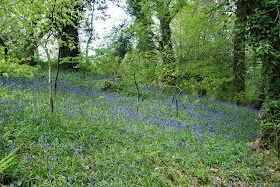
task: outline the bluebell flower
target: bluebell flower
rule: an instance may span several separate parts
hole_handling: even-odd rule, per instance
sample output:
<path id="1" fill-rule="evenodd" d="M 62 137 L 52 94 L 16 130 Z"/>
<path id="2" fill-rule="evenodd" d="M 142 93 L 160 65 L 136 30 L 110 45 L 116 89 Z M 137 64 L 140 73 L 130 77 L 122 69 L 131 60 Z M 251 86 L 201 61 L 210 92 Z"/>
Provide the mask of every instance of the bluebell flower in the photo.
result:
<path id="1" fill-rule="evenodd" d="M 96 182 L 93 178 L 91 181 L 92 184 L 96 184 Z"/>

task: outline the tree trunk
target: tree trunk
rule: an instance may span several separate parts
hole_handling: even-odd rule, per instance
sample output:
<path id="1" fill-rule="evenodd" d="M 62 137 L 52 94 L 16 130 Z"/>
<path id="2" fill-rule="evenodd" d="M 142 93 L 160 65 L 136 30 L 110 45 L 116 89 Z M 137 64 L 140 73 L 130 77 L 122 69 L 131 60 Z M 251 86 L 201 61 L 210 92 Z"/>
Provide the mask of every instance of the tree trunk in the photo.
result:
<path id="1" fill-rule="evenodd" d="M 170 26 L 171 20 L 170 15 L 168 10 L 164 10 L 165 14 L 162 14 L 159 12 L 158 11 L 160 23 L 161 39 L 160 50 L 162 54 L 162 56 L 163 64 L 167 65 L 169 70 L 168 75 L 165 75 L 164 78 L 166 80 L 163 80 L 172 86 L 175 86 L 176 77 L 173 75 L 172 75 L 175 71 L 175 63 L 176 59 L 173 50 L 171 35 L 171 30 Z"/>
<path id="2" fill-rule="evenodd" d="M 80 53 L 79 38 L 78 32 L 79 22 L 79 18 L 76 17 L 78 13 L 77 11 L 76 15 L 72 16 L 72 18 L 71 18 L 75 26 L 69 24 L 65 25 L 62 26 L 62 35 L 61 37 L 62 41 L 66 43 L 59 47 L 59 49 L 61 52 L 61 57 L 62 59 L 67 57 L 71 57 L 69 59 L 69 62 L 61 64 L 60 65 L 61 68 L 66 69 L 74 69 L 74 68 L 78 63 L 72 58 L 78 57 Z M 74 48 L 72 49 L 70 48 L 69 43 L 69 39 L 71 40 L 74 46 Z M 73 8 L 78 9 L 77 5 Z"/>
<path id="3" fill-rule="evenodd" d="M 271 73 L 269 74 L 268 81 L 268 94 L 269 98 L 273 99 L 274 100 L 280 100 L 280 62 L 276 63 L 278 64 L 272 64 L 271 62 Z"/>
<path id="4" fill-rule="evenodd" d="M 140 89 L 138 84 L 136 78 L 135 72 L 133 72 L 133 77 L 135 85 L 137 92 L 137 97 L 136 110 L 137 116 L 139 116 L 139 112 L 140 98 Z"/>
<path id="5" fill-rule="evenodd" d="M 60 60 L 61 52 L 59 48 L 59 50 L 57 62 L 57 70 L 55 80 L 54 91 L 55 95 L 57 91 L 58 79 L 60 67 L 59 68 L 60 64 Z"/>
<path id="6" fill-rule="evenodd" d="M 232 93 L 231 99 L 233 103 L 239 105 L 243 105 L 245 100 L 245 64 L 245 36 L 244 32 L 241 32 L 242 28 L 242 23 L 246 20 L 246 16 L 242 8 L 242 2 L 237 1 L 239 2 L 236 2 L 236 16 L 234 36 L 234 47 L 233 72 Z"/>
<path id="7" fill-rule="evenodd" d="M 280 52 L 279 23 L 280 19 L 279 14 L 279 1 L 267 1 L 257 0 L 253 1 L 249 0 L 243 0 L 242 4 L 250 7 L 247 17 L 246 28 L 248 32 L 249 36 L 248 38 L 252 46 L 256 53 L 258 58 L 262 60 L 263 73 L 265 73 L 265 81 L 266 85 L 265 90 L 265 104 L 263 109 L 266 110 L 260 116 L 261 127 L 261 131 L 259 141 L 262 145 L 266 144 L 269 145 L 273 145 L 273 140 L 275 144 L 274 145 L 279 155 L 279 129 L 277 129 L 277 122 L 280 118 L 279 112 L 280 102 L 280 58 L 279 56 Z"/>
<path id="8" fill-rule="evenodd" d="M 163 15 L 159 15 L 160 24 L 160 28 L 162 39 L 162 43 L 161 50 L 163 53 L 163 61 L 165 64 L 169 64 L 175 61 L 175 56 L 173 52 L 173 48 L 172 44 L 171 33 L 170 23 L 171 21 L 169 17 L 171 16 L 167 13 Z"/>
<path id="9" fill-rule="evenodd" d="M 86 46 L 86 63 L 90 62 L 89 61 L 88 57 L 89 55 L 89 46 L 90 42 L 92 39 L 92 35 L 91 35 L 88 40 Z"/>
<path id="10" fill-rule="evenodd" d="M 47 55 L 48 61 L 49 70 L 48 71 L 48 84 L 49 92 L 49 96 L 50 108 L 52 114 L 54 110 L 53 99 L 52 83 L 51 68 L 51 60 L 49 52 L 47 48 L 45 46 L 44 49 Z"/>
<path id="11" fill-rule="evenodd" d="M 271 71 L 269 74 L 269 80 L 268 82 L 269 86 L 268 91 L 271 92 L 271 96 L 273 99 L 280 100 L 280 56 L 277 57 L 273 56 L 275 57 L 271 57 L 270 65 Z M 280 37 L 279 32 L 277 33 L 278 32 L 274 33 L 274 36 L 270 37 L 270 40 L 272 44 L 273 50 L 274 50 L 276 54 L 280 54 Z M 274 14 L 270 15 L 272 16 L 272 20 L 275 20 L 275 23 L 277 23 L 277 21 L 279 26 L 280 17 L 279 19 L 279 11 L 274 10 Z M 277 19 L 274 19 L 275 18 Z"/>

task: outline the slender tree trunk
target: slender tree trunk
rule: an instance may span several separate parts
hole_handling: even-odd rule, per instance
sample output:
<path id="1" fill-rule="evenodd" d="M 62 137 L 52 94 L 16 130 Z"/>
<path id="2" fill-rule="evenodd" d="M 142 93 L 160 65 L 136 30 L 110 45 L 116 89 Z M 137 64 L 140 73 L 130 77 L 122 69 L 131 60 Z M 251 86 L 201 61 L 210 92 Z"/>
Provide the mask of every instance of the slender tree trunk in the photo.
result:
<path id="1" fill-rule="evenodd" d="M 92 36 L 90 36 L 87 42 L 86 47 L 86 62 L 88 63 L 89 62 L 88 58 L 89 54 L 88 56 L 89 52 L 89 46 L 91 39 L 92 41 Z"/>
<path id="2" fill-rule="evenodd" d="M 178 98 L 176 98 L 176 113 L 177 119 L 179 116 L 179 111 L 178 102 Z"/>
<path id="3" fill-rule="evenodd" d="M 174 90 L 173 91 L 172 102 L 173 103 L 176 97 L 176 93 L 177 89 L 176 87 L 172 89 Z"/>
<path id="4" fill-rule="evenodd" d="M 52 83 L 52 79 L 51 72 L 52 74 L 51 63 L 51 58 L 47 47 L 47 43 L 44 45 L 40 38 L 36 38 L 36 37 L 33 35 L 34 40 L 35 38 L 37 39 L 38 44 L 40 44 L 43 48 L 47 56 L 49 69 L 48 70 L 48 81 L 49 95 L 49 99 L 50 105 L 49 107 L 51 112 L 52 115 L 54 110 L 53 97 Z M 33 22 L 31 22 L 31 27 L 33 31 L 34 31 Z M 34 33 L 34 32 L 31 33 L 35 34 Z"/>
<path id="5" fill-rule="evenodd" d="M 135 72 L 133 75 L 134 81 L 137 91 L 137 103 L 136 107 L 137 117 L 139 112 L 140 97 L 140 91 L 139 86 L 137 82 Z"/>
<path id="6" fill-rule="evenodd" d="M 61 52 L 59 48 L 59 50 L 57 62 L 57 70 L 55 80 L 54 93 L 56 94 L 57 91 L 58 79 L 60 67 L 59 68 L 60 64 L 60 60 Z"/>
<path id="7" fill-rule="evenodd" d="M 48 83 L 49 93 L 49 97 L 50 107 L 49 105 L 51 112 L 52 114 L 54 110 L 53 97 L 52 84 L 52 80 L 51 71 L 52 73 L 51 66 L 51 60 L 49 52 L 47 48 L 45 46 L 44 49 L 47 55 L 48 61 L 49 70 L 48 71 Z M 42 46 L 44 46 L 43 44 Z"/>
<path id="8" fill-rule="evenodd" d="M 245 39 L 245 35 L 242 31 L 241 33 L 242 27 L 242 23 L 245 21 L 246 17 L 245 13 L 242 10 L 242 2 L 237 1 L 236 4 L 237 7 L 236 12 L 235 32 L 234 35 L 234 50 L 233 69 L 233 73 L 232 92 L 232 96 L 231 98 L 232 102 L 238 105 L 240 104 L 244 104 L 245 96 Z"/>
<path id="9" fill-rule="evenodd" d="M 180 89 L 180 91 L 176 96 L 176 92 L 174 93 L 172 101 L 172 103 L 174 99 L 175 100 L 176 112 L 176 116 L 178 119 L 179 115 L 179 108 L 178 99 L 182 93 L 183 90 Z"/>

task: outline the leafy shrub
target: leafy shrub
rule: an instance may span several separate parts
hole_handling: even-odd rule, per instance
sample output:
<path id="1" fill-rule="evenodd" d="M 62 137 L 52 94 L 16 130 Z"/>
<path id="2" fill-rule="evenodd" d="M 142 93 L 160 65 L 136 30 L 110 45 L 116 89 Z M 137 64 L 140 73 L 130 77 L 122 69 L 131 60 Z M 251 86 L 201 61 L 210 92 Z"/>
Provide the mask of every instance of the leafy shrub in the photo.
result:
<path id="1" fill-rule="evenodd" d="M 279 151 L 278 144 L 279 146 L 280 132 L 280 101 L 276 100 L 271 100 L 273 101 L 267 101 L 264 106 L 264 111 L 260 113 L 262 134 L 261 133 L 262 138 L 264 141 L 265 146 L 271 145 L 273 142 L 276 148 L 278 152 Z"/>
<path id="2" fill-rule="evenodd" d="M 113 85 L 114 83 L 113 82 L 108 80 L 104 80 L 100 85 L 100 89 L 103 91 L 112 91 L 113 89 Z"/>

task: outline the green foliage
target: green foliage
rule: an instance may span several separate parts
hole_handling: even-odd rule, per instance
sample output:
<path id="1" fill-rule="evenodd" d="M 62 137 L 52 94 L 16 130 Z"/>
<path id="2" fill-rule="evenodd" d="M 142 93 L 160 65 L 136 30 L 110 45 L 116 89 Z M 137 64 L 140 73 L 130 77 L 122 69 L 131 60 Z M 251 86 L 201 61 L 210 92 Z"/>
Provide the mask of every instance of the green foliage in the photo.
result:
<path id="1" fill-rule="evenodd" d="M 209 175 L 207 169 L 203 168 L 196 168 L 195 167 L 194 172 L 200 184 L 203 185 L 207 184 L 209 177 Z"/>
<path id="2" fill-rule="evenodd" d="M 260 109 L 263 102 L 264 102 L 265 98 L 265 91 L 264 89 L 266 85 L 266 75 L 264 74 L 262 65 L 258 59 L 257 60 L 255 53 L 251 50 L 253 49 L 249 49 L 249 53 L 246 57 L 245 70 L 246 68 L 245 85 L 245 103 L 243 103 L 247 106 L 250 106 L 256 109 Z"/>
<path id="3" fill-rule="evenodd" d="M 99 83 L 99 89 L 103 91 L 109 91 L 113 92 L 130 97 L 134 97 L 137 96 L 137 92 L 134 87 L 130 82 L 121 80 L 120 81 L 116 81 L 104 80 Z M 146 95 L 148 93 L 142 93 Z"/>
<path id="4" fill-rule="evenodd" d="M 126 81 L 115 81 L 113 82 L 112 83 L 113 91 L 122 95 L 128 96 L 131 97 L 135 97 L 137 94 L 135 89 L 133 85 L 130 85 L 132 84 Z"/>
<path id="5" fill-rule="evenodd" d="M 67 44 L 65 47 L 70 51 L 77 48 L 77 37 L 73 36 L 65 36 L 66 31 L 62 29 L 69 27 L 71 31 L 75 30 L 78 18 L 80 17 L 77 5 L 81 5 L 82 1 L 68 1 L 62 0 L 52 1 L 53 0 L 42 1 L 38 0 L 25 2 L 16 0 L 11 3 L 5 4 L 1 0 L 0 6 L 5 8 L 0 8 L 0 16 L 6 17 L 11 19 L 11 22 L 4 22 L 7 20 L 0 20 L 0 29 L 4 31 L 4 35 L 7 40 L 13 40 L 16 35 L 22 34 L 18 42 L 25 43 L 24 48 L 28 49 L 32 48 L 32 51 L 25 55 L 25 60 L 30 57 L 33 62 L 36 49 L 40 46 L 42 47 L 47 57 L 49 70 L 48 78 L 48 83 L 50 107 L 51 112 L 53 112 L 53 105 L 52 78 L 52 63 L 51 54 L 53 53 L 52 49 L 49 49 L 49 45 L 54 45 L 56 40 L 54 36 L 57 32 L 63 35 L 58 41 L 59 44 Z M 15 57 L 19 59 L 23 57 Z"/>
<path id="6" fill-rule="evenodd" d="M 113 82 L 111 81 L 106 80 L 104 81 L 99 85 L 101 86 L 99 86 L 102 91 L 112 91 L 113 89 Z"/>
<path id="7" fill-rule="evenodd" d="M 5 88 L 0 87 L 0 100 L 5 99 L 12 99 L 10 100 L 14 99 L 14 95 L 9 93 L 7 93 Z"/>
<path id="8" fill-rule="evenodd" d="M 2 174 L 5 170 L 13 165 L 13 160 L 14 162 L 16 152 L 20 149 L 18 148 L 17 148 L 14 150 L 5 157 L 4 158 L 0 160 L 0 174 Z"/>
<path id="9" fill-rule="evenodd" d="M 32 1 L 24 2 L 15 0 L 10 2 L 1 1 L 0 6 L 2 7 L 0 11 L 1 20 L 0 21 L 1 37 L 6 42 L 9 53 L 8 56 L 12 59 L 17 59 L 23 63 L 29 63 L 29 61 L 33 61 L 37 51 L 38 45 L 44 48 L 45 52 L 52 53 L 53 50 L 47 49 L 49 44 L 54 44 L 56 39 L 53 37 L 56 32 L 62 32 L 62 26 L 73 25 L 72 17 L 66 14 L 73 14 L 77 12 L 72 5 L 81 3 L 81 1 L 67 1 L 63 0 L 53 1 Z M 68 37 L 66 42 L 59 39 L 58 43 L 67 43 L 71 49 L 71 47 L 75 48 L 70 37 Z M 74 17 L 78 17 L 80 16 L 75 14 Z"/>
<path id="10" fill-rule="evenodd" d="M 278 152 L 278 154 L 280 154 L 278 145 L 280 144 L 280 101 L 278 100 L 270 100 L 265 102 L 263 109 L 264 110 L 262 114 L 263 115 L 263 119 L 261 121 L 261 125 L 262 131 L 261 135 L 264 141 L 265 146 L 271 145 L 275 147 Z"/>
<path id="11" fill-rule="evenodd" d="M 139 85 L 143 85 L 145 84 L 152 83 L 155 79 L 156 74 L 155 71 L 156 66 L 155 62 L 156 58 L 152 52 L 152 54 L 147 52 L 141 52 L 137 50 L 134 50 L 127 54 L 127 55 L 121 64 L 120 68 L 122 77 L 126 79 L 128 81 L 132 83 L 135 83 L 135 79 Z"/>
<path id="12" fill-rule="evenodd" d="M 107 48 L 100 48 L 102 49 L 97 49 L 95 50 L 96 54 L 92 61 L 92 64 L 90 64 L 86 65 L 86 69 L 89 69 L 92 73 L 96 73 L 109 76 L 115 77 L 120 75 L 119 70 L 120 72 L 120 57 L 112 55 L 111 50 Z"/>
<path id="13" fill-rule="evenodd" d="M 181 82 L 181 87 L 185 89 L 190 94 L 206 96 L 210 98 L 222 100 L 228 100 L 231 87 L 229 86 L 232 79 L 231 64 L 232 59 L 231 52 L 233 49 L 231 46 L 231 33 L 223 27 L 225 27 L 226 18 L 218 12 L 213 12 L 209 16 L 209 7 L 205 8 L 197 9 L 197 3 L 193 2 L 188 4 L 174 19 L 172 23 L 174 36 L 173 39 L 175 44 L 175 51 L 178 61 L 178 67 L 180 72 L 179 77 L 183 78 Z"/>
<path id="14" fill-rule="evenodd" d="M 237 93 L 236 92 L 234 98 L 232 98 L 233 103 L 238 103 L 239 105 L 246 106 L 246 105 L 248 101 L 246 97 L 245 96 L 245 92 L 243 91 L 241 91 Z"/>
<path id="15" fill-rule="evenodd" d="M 25 77 L 32 79 L 33 77 L 33 72 L 41 68 L 39 66 L 33 67 L 26 65 L 25 64 L 21 65 L 18 63 L 18 59 L 14 59 L 13 61 L 10 59 L 6 60 L 3 58 L 4 59 L 0 59 L 0 80 L 4 77 L 16 77 L 20 76 Z M 4 88 L 0 88 L 0 98 L 10 99 L 14 98 L 12 94 L 8 94 Z"/>
<path id="16" fill-rule="evenodd" d="M 108 90 L 109 87 L 109 91 L 123 95 L 129 97 L 137 97 L 137 90 L 135 89 L 135 85 L 131 81 L 123 80 L 116 81 L 104 80 L 106 81 L 102 81 L 98 84 L 100 85 L 99 88 L 104 91 Z M 153 90 L 148 89 L 145 87 L 143 87 L 141 92 L 140 95 L 141 100 L 143 100 L 151 98 L 155 98 L 156 96 L 157 95 L 157 97 L 164 98 L 164 97 L 169 94 L 163 91 L 162 90 L 162 95 L 155 94 L 157 93 Z M 105 86 L 103 87 L 101 86 L 103 82 L 107 84 L 109 86 L 105 87 Z"/>
<path id="17" fill-rule="evenodd" d="M 126 54 L 131 50 L 131 45 L 130 40 L 132 36 L 131 35 L 127 28 L 128 26 L 124 23 L 117 27 L 113 28 L 109 35 L 105 37 L 108 39 L 108 43 L 104 44 L 103 46 L 96 49 L 95 48 L 95 53 L 94 57 L 90 57 L 89 61 L 85 60 L 78 66 L 93 73 L 106 75 L 109 76 L 116 77 L 114 78 L 121 76 L 120 73 L 120 65 L 123 60 L 124 59 Z"/>
<path id="18" fill-rule="evenodd" d="M 111 37 L 112 42 L 109 47 L 113 50 L 111 52 L 114 57 L 118 57 L 119 59 L 119 63 L 123 60 L 126 54 L 131 50 L 132 46 L 131 41 L 132 35 L 128 28 L 128 26 L 126 23 L 122 23 L 117 27 L 112 29 L 111 34 L 112 34 Z"/>
<path id="19" fill-rule="evenodd" d="M 18 59 L 10 60 L 0 59 L 0 72 L 2 72 L 2 77 L 7 77 L 11 76 L 12 77 L 23 76 L 29 78 L 33 78 L 33 74 L 32 71 L 35 71 L 39 69 L 40 68 L 39 66 L 33 67 L 24 64 L 22 65 L 19 64 Z"/>
<path id="20" fill-rule="evenodd" d="M 268 0 L 264 1 L 258 0 L 254 2 L 242 0 L 243 6 L 248 9 L 247 14 L 247 20 L 244 24 L 244 29 L 246 28 L 247 33 L 250 37 L 248 38 L 248 42 L 256 53 L 257 57 L 261 59 L 264 70 L 267 75 L 267 79 L 268 83 L 267 88 L 267 95 L 273 99 L 279 99 L 280 90 L 278 86 L 280 82 L 280 72 L 276 69 L 279 69 L 280 65 L 279 56 L 280 58 L 279 41 L 279 32 L 280 28 L 279 15 L 279 3 L 274 0 Z"/>
<path id="21" fill-rule="evenodd" d="M 248 36 L 249 36 L 247 42 L 252 48 L 255 52 L 256 56 L 261 60 L 262 74 L 263 81 L 259 83 L 263 88 L 265 92 L 264 96 L 266 100 L 264 104 L 264 109 L 267 115 L 262 119 L 261 124 L 261 133 L 263 144 L 270 145 L 273 141 L 279 155 L 279 110 L 280 90 L 279 86 L 280 82 L 280 65 L 279 32 L 280 28 L 279 7 L 279 2 L 274 0 L 268 0 L 264 1 L 258 0 L 254 1 L 242 0 L 243 9 L 246 13 L 246 21 L 243 21 L 243 28 Z M 254 62 L 258 62 L 257 60 Z"/>
<path id="22" fill-rule="evenodd" d="M 139 0 L 129 0 L 127 1 L 129 13 L 134 16 L 135 16 L 135 19 L 132 26 L 131 25 L 131 30 L 133 31 L 136 42 L 136 49 L 137 49 L 144 52 L 152 51 L 156 49 L 155 43 L 153 40 L 153 30 L 152 32 L 153 26 L 152 13 L 151 9 L 147 9 L 145 5 L 147 1 Z"/>

